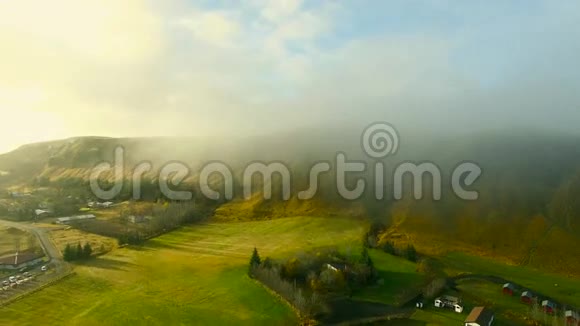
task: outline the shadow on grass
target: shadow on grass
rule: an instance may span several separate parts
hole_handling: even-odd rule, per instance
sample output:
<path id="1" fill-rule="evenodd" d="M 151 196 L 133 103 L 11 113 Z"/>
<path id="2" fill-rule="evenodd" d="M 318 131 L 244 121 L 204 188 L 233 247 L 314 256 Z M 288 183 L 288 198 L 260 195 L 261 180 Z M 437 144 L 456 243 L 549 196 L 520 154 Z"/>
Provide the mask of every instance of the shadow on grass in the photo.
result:
<path id="1" fill-rule="evenodd" d="M 412 314 L 414 310 L 407 308 L 400 308 L 393 306 L 380 303 L 353 299 L 345 298 L 329 301 L 327 304 L 331 313 L 327 316 L 323 317 L 321 321 L 325 324 L 333 324 L 378 319 L 393 319 L 388 322 L 402 319 L 406 322 L 407 320 Z M 380 324 L 377 321 L 376 325 Z M 382 322 L 385 324 L 386 320 Z"/>
<path id="2" fill-rule="evenodd" d="M 384 321 L 370 322 L 365 324 L 361 324 L 361 325 L 370 326 L 377 326 L 381 325 L 390 326 L 423 326 L 427 325 L 427 322 L 409 319 L 396 319 L 392 320 Z"/>
<path id="3" fill-rule="evenodd" d="M 132 267 L 137 265 L 132 263 L 115 260 L 109 258 L 103 257 L 93 259 L 89 260 L 78 263 L 78 265 L 83 266 L 94 268 L 125 271 L 127 268 Z"/>
<path id="4" fill-rule="evenodd" d="M 391 304 L 399 306 L 403 306 L 408 303 L 408 301 L 416 297 L 420 294 L 423 280 L 421 276 L 417 274 L 399 272 L 379 271 L 378 278 L 383 280 L 383 284 L 379 285 L 372 285 L 359 290 L 355 291 L 354 298 L 362 300 L 367 300 L 382 303 Z"/>

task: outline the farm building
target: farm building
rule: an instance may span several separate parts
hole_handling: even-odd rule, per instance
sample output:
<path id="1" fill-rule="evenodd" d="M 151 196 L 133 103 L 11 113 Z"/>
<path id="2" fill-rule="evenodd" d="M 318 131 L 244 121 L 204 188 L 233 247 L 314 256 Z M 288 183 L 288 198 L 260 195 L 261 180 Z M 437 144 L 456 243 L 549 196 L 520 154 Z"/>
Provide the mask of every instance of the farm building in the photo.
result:
<path id="1" fill-rule="evenodd" d="M 458 298 L 450 296 L 441 296 L 443 297 L 436 298 L 434 302 L 434 306 L 440 308 L 446 308 L 451 309 L 458 313 L 462 313 L 463 309 L 462 301 Z"/>
<path id="2" fill-rule="evenodd" d="M 567 325 L 569 325 L 580 326 L 580 316 L 577 312 L 570 310 L 569 310 L 565 312 L 565 316 Z"/>
<path id="3" fill-rule="evenodd" d="M 89 208 L 110 208 L 115 203 L 108 201 L 106 202 L 89 202 L 88 205 Z"/>
<path id="4" fill-rule="evenodd" d="M 11 270 L 15 270 L 23 267 L 30 266 L 34 265 L 40 262 L 44 256 L 44 255 L 32 252 L 17 252 L 14 254 L 6 256 L 0 258 L 0 270 L 5 269 Z"/>
<path id="5" fill-rule="evenodd" d="M 553 302 L 549 300 L 546 300 L 542 301 L 542 309 L 545 313 L 550 314 L 554 314 L 556 311 L 556 304 Z"/>
<path id="6" fill-rule="evenodd" d="M 503 285 L 502 293 L 508 295 L 513 296 L 516 290 L 515 286 L 511 283 L 507 283 Z"/>
<path id="7" fill-rule="evenodd" d="M 58 224 L 67 224 L 71 222 L 83 220 L 93 219 L 97 217 L 96 216 L 92 214 L 87 214 L 89 215 L 80 215 L 76 216 L 66 217 L 57 218 L 55 223 Z"/>
<path id="8" fill-rule="evenodd" d="M 527 304 L 532 304 L 534 299 L 533 293 L 530 291 L 524 291 L 521 295 L 521 301 Z"/>
<path id="9" fill-rule="evenodd" d="M 464 325 L 467 326 L 491 326 L 494 320 L 494 316 L 493 312 L 489 309 L 485 307 L 475 307 L 473 309 L 465 320 Z"/>

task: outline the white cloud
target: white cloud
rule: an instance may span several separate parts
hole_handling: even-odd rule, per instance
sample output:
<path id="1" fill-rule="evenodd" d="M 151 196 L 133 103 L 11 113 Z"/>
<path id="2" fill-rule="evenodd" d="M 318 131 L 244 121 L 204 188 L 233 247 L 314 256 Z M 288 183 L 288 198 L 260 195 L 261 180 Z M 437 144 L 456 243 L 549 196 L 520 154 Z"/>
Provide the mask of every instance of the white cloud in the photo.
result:
<path id="1" fill-rule="evenodd" d="M 254 4 L 261 8 L 260 13 L 262 17 L 272 22 L 279 22 L 297 13 L 302 5 L 303 0 L 278 0 L 274 1 L 256 1 Z"/>
<path id="2" fill-rule="evenodd" d="M 0 58 L 0 111 L 3 117 L 0 127 L 0 150 L 4 150 L 23 142 L 41 138 L 66 136 L 85 127 L 85 132 L 90 133 L 90 118 L 77 116 L 74 112 L 88 110 L 94 116 L 99 115 L 103 106 L 82 95 L 78 88 L 90 83 L 105 72 L 109 72 L 107 88 L 116 88 L 118 68 L 128 71 L 149 65 L 158 58 L 164 47 L 160 20 L 143 1 L 88 0 L 81 2 L 72 0 L 36 1 L 0 1 L 0 43 L 2 47 Z"/>
<path id="3" fill-rule="evenodd" d="M 377 30 L 360 32 L 354 25 L 346 33 L 361 32 L 352 36 L 335 35 L 337 27 L 348 27 L 357 13 L 342 2 L 303 5 L 301 1 L 273 1 L 251 0 L 236 7 L 206 9 L 181 0 L 163 2 L 152 8 L 144 1 L 89 0 L 85 1 L 63 0 L 44 2 L 22 0 L 0 2 L 0 114 L 15 117 L 0 122 L 0 138 L 11 144 L 0 144 L 0 151 L 40 135 L 41 127 L 25 121 L 39 118 L 59 128 L 46 131 L 46 137 L 91 134 L 114 135 L 158 135 L 216 133 L 226 134 L 258 133 L 338 120 L 350 121 L 376 118 L 413 121 L 419 124 L 444 124 L 475 116 L 485 118 L 485 112 L 491 104 L 496 111 L 525 112 L 508 106 L 526 106 L 541 110 L 539 103 L 554 103 L 569 109 L 579 102 L 576 94 L 563 87 L 554 92 L 557 81 L 565 78 L 567 88 L 578 75 L 573 66 L 560 67 L 544 65 L 538 82 L 530 83 L 534 70 L 512 70 L 511 76 L 501 69 L 493 70 L 504 80 L 501 91 L 481 88 L 477 80 L 481 68 L 473 63 L 467 72 L 454 61 L 472 47 L 473 58 L 507 57 L 506 52 L 477 40 L 511 40 L 511 34 L 484 34 L 494 29 L 481 19 L 472 27 L 467 21 L 450 36 L 424 29 L 408 34 Z M 579 11 L 572 8 L 565 13 L 558 10 L 544 18 L 528 14 L 512 23 L 507 16 L 492 22 L 499 30 L 514 33 L 510 28 L 520 23 L 519 32 L 534 24 L 533 32 L 548 26 L 550 33 L 529 35 L 512 45 L 527 56 L 511 64 L 551 62 L 552 54 L 565 63 L 578 46 L 573 37 L 565 39 L 566 31 L 574 31 Z M 529 51 L 543 48 L 542 44 L 551 44 L 543 52 Z M 549 86 L 540 77 L 551 76 Z M 14 136 L 16 129 L 29 136 Z M 488 54 L 477 56 L 478 48 Z"/>
<path id="4" fill-rule="evenodd" d="M 240 33 L 240 27 L 233 14 L 223 11 L 213 11 L 211 12 L 195 11 L 185 18 L 181 18 L 175 23 L 178 25 L 186 28 L 191 31 L 195 38 L 209 43 L 214 45 L 223 46 L 232 46 Z"/>

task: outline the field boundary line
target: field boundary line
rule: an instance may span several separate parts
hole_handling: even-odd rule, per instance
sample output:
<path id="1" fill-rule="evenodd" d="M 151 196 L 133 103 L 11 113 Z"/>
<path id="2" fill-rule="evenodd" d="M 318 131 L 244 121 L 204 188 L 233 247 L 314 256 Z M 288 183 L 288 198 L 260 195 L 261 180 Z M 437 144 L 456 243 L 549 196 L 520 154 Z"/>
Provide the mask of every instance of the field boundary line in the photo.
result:
<path id="1" fill-rule="evenodd" d="M 302 319 L 303 317 L 299 310 L 291 303 L 286 299 L 276 292 L 260 281 L 256 279 L 246 276 L 247 277 L 252 281 L 258 285 L 263 288 L 270 294 L 275 297 L 279 300 L 284 303 L 291 308 L 291 309 L 299 319 Z"/>
<path id="2" fill-rule="evenodd" d="M 67 273 L 56 278 L 29 291 L 23 293 L 14 297 L 8 299 L 4 301 L 0 302 L 0 307 L 4 307 L 9 305 L 29 295 L 33 294 L 53 285 L 70 277 L 77 274 L 75 273 L 77 272 L 71 271 Z"/>

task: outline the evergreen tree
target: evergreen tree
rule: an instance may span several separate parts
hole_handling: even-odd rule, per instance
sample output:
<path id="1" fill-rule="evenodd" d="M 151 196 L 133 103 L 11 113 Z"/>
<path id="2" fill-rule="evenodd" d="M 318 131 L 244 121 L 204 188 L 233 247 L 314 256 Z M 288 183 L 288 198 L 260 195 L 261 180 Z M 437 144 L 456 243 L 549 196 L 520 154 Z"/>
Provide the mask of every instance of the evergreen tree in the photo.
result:
<path id="1" fill-rule="evenodd" d="M 368 267 L 372 270 L 374 270 L 374 263 L 371 258 L 370 255 L 368 255 L 365 263 L 367 267 Z"/>
<path id="2" fill-rule="evenodd" d="M 392 255 L 395 255 L 395 248 L 393 242 L 389 241 L 387 241 L 383 246 L 383 251 Z"/>
<path id="3" fill-rule="evenodd" d="M 361 263 L 367 265 L 370 260 L 370 257 L 368 252 L 368 248 L 365 246 L 363 246 L 361 254 Z"/>
<path id="4" fill-rule="evenodd" d="M 85 259 L 87 259 L 91 257 L 93 251 L 91 245 L 88 243 L 87 242 L 83 248 L 83 252 L 82 257 Z"/>
<path id="5" fill-rule="evenodd" d="M 364 232 L 362 236 L 362 243 L 363 247 L 369 247 L 369 239 L 370 235 L 369 232 Z"/>
<path id="6" fill-rule="evenodd" d="M 254 248 L 250 261 L 249 265 L 249 269 L 250 273 L 254 267 L 259 266 L 261 262 L 261 259 L 258 253 L 257 248 Z"/>
<path id="7" fill-rule="evenodd" d="M 406 253 L 406 257 L 409 261 L 416 262 L 417 260 L 417 254 L 416 250 L 414 246 L 410 244 L 410 245 L 407 246 Z"/>
<path id="8" fill-rule="evenodd" d="M 63 259 L 66 261 L 71 261 L 75 259 L 74 251 L 70 244 L 67 244 L 64 250 L 63 255 Z"/>

